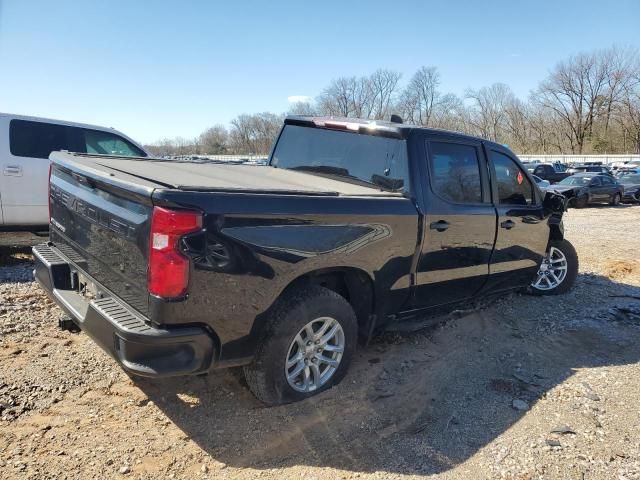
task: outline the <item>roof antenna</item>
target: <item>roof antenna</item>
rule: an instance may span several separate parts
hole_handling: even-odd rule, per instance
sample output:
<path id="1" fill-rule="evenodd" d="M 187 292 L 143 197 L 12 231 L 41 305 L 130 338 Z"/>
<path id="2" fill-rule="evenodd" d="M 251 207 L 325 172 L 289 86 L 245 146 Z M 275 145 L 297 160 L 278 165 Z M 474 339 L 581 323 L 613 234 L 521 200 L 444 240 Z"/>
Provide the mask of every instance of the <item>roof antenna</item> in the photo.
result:
<path id="1" fill-rule="evenodd" d="M 403 120 L 401 116 L 396 114 L 391 114 L 390 118 L 390 122 L 395 123 L 402 124 L 403 122 Z"/>

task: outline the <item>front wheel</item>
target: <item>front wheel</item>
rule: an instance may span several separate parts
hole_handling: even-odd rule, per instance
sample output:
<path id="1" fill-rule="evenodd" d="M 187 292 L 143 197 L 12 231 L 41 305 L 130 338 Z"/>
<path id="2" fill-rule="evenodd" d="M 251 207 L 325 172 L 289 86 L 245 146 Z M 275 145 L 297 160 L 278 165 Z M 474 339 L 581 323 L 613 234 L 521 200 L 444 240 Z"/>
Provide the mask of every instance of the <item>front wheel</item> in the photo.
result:
<path id="1" fill-rule="evenodd" d="M 532 294 L 539 295 L 555 295 L 565 293 L 571 289 L 577 277 L 579 265 L 578 257 L 574 247 L 568 240 L 554 241 L 550 242 L 549 248 L 539 268 L 536 278 L 531 284 L 529 289 Z"/>
<path id="2" fill-rule="evenodd" d="M 245 378 L 251 390 L 257 398 L 267 405 L 277 405 L 301 400 L 323 391 L 338 383 L 345 375 L 355 350 L 357 339 L 357 322 L 355 313 L 345 298 L 330 290 L 320 286 L 308 286 L 292 293 L 280 300 L 267 322 L 266 331 L 253 362 L 244 368 Z"/>

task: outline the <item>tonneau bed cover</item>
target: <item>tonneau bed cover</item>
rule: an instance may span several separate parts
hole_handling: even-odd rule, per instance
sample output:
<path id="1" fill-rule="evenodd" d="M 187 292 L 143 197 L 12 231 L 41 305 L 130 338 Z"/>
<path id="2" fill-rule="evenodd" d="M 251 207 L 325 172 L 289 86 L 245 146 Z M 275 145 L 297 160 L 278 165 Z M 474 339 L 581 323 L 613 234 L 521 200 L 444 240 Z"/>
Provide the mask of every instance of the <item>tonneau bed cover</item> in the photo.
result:
<path id="1" fill-rule="evenodd" d="M 402 194 L 379 190 L 378 188 L 353 184 L 346 181 L 339 181 L 313 174 L 265 166 L 194 162 L 147 158 L 137 158 L 102 155 L 81 154 L 64 152 L 53 152 L 49 158 L 60 163 L 73 162 L 118 179 L 130 182 L 138 180 L 144 187 L 169 188 L 190 191 L 269 193 L 315 195 L 372 196 L 398 197 Z"/>

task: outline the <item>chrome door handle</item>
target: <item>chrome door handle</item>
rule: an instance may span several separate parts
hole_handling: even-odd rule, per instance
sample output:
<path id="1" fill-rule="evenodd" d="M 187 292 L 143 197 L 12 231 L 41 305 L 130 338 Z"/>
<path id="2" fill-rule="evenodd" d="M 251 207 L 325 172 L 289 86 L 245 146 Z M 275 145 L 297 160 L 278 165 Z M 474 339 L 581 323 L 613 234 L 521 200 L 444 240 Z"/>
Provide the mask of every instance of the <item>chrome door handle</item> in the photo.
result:
<path id="1" fill-rule="evenodd" d="M 3 174 L 6 176 L 22 176 L 22 167 L 20 166 L 8 165 L 10 166 L 5 166 L 3 170 Z"/>
<path id="2" fill-rule="evenodd" d="M 435 230 L 439 231 L 437 232 L 442 232 L 446 231 L 449 227 L 449 223 L 447 221 L 441 220 L 440 221 L 434 222 L 430 224 L 430 229 Z"/>

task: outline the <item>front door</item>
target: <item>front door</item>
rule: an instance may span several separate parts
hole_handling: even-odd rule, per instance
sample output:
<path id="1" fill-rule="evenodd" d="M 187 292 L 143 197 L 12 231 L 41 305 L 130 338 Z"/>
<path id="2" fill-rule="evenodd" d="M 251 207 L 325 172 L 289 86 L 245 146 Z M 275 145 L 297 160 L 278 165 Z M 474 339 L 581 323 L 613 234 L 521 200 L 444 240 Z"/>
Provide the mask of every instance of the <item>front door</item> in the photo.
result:
<path id="1" fill-rule="evenodd" d="M 469 298 L 481 289 L 488 277 L 489 263 L 495 239 L 496 223 L 496 211 L 491 203 L 486 163 L 481 144 L 472 140 L 463 142 L 431 136 L 424 144 L 426 186 L 423 185 L 425 209 L 422 249 L 416 270 L 414 304 L 417 308 L 437 306 Z"/>
<path id="2" fill-rule="evenodd" d="M 490 170 L 494 187 L 492 192 L 498 215 L 497 235 L 495 248 L 491 259 L 489 279 L 485 291 L 495 291 L 508 290 L 516 287 L 529 285 L 536 275 L 543 258 L 549 238 L 549 230 L 542 205 L 542 201 L 527 174 L 508 152 L 495 150 L 491 147 L 486 150 L 490 160 Z"/>

